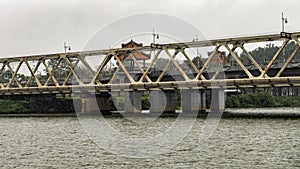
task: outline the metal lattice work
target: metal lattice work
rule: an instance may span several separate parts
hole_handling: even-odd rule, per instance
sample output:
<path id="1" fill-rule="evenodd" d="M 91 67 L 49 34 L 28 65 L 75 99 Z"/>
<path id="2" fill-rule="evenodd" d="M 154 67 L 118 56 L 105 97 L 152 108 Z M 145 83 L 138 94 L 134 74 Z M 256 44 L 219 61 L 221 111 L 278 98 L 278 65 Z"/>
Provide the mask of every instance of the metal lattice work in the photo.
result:
<path id="1" fill-rule="evenodd" d="M 297 66 L 290 68 L 291 65 L 300 48 L 299 33 L 288 33 L 282 32 L 279 34 L 233 38 L 170 44 L 152 44 L 149 46 L 130 48 L 123 48 L 82 52 L 64 53 L 48 55 L 18 57 L 12 58 L 0 58 L 0 94 L 64 93 L 70 93 L 75 90 L 94 89 L 101 91 L 116 89 L 139 89 L 162 88 L 177 88 L 182 85 L 197 84 L 198 88 L 203 88 L 205 89 L 215 87 L 232 88 L 276 86 L 300 86 L 300 72 Z M 276 41 L 281 43 L 274 55 L 267 61 L 263 64 L 246 49 L 245 45 L 264 42 L 268 42 Z M 213 47 L 207 58 L 202 59 L 203 63 L 200 67 L 193 62 L 195 55 L 189 51 L 202 47 Z M 290 42 L 294 42 L 295 46 L 293 50 L 286 59 L 281 61 L 281 65 L 275 68 L 274 65 L 285 48 Z M 134 52 L 147 52 L 153 54 L 146 65 L 138 61 Z M 163 56 L 166 62 L 160 69 L 160 71 L 154 72 L 153 67 Z M 181 78 L 168 80 L 166 77 L 170 76 L 168 72 L 171 68 L 177 73 L 174 76 Z M 135 66 L 135 74 L 126 63 L 126 58 L 131 58 L 131 64 Z M 241 50 L 247 56 L 242 58 L 234 51 Z M 218 61 L 213 71 L 208 71 L 217 58 Z M 219 58 L 220 49 L 225 50 L 223 58 Z M 225 77 L 219 78 L 220 72 L 225 72 Z M 110 66 L 112 61 L 118 65 L 113 68 Z M 124 82 L 119 82 L 121 73 Z M 180 59 L 184 60 L 185 66 L 181 63 Z M 247 60 L 247 65 L 242 59 Z M 239 68 L 233 70 L 234 66 Z"/>

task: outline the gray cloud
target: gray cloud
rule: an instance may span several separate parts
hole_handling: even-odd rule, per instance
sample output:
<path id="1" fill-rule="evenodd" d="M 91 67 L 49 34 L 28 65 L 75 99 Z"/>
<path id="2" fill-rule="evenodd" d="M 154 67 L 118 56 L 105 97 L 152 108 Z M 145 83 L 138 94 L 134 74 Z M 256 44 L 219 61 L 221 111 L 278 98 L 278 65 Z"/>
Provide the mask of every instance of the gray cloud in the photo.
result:
<path id="1" fill-rule="evenodd" d="M 72 46 L 73 50 L 79 51 L 83 48 L 85 44 L 98 30 L 112 21 L 122 17 L 138 13 L 149 12 L 157 12 L 172 15 L 183 19 L 194 25 L 200 30 L 209 38 L 266 33 L 273 32 L 279 32 L 281 28 L 280 23 L 280 15 L 283 10 L 290 21 L 286 29 L 292 31 L 300 30 L 300 21 L 298 15 L 298 10 L 296 7 L 300 5 L 300 1 L 296 0 L 225 0 L 192 0 L 188 1 L 176 0 L 165 0 L 167 1 L 155 0 L 150 1 L 144 0 L 131 0 L 123 1 L 113 0 L 109 1 L 83 0 L 22 0 L 2 0 L 0 3 L 0 57 L 37 54 L 44 53 L 54 53 L 63 51 L 63 42 L 66 41 Z"/>

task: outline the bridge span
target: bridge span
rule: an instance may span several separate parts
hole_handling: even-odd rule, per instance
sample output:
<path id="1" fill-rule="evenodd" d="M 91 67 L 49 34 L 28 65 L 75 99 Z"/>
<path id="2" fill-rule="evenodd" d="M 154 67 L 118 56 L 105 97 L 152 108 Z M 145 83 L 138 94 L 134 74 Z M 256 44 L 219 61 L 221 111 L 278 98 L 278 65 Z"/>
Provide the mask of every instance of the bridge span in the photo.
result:
<path id="1" fill-rule="evenodd" d="M 182 99 L 184 103 L 183 109 L 188 111 L 205 109 L 205 91 L 210 90 L 220 98 L 224 97 L 224 90 L 242 88 L 300 86 L 300 72 L 298 66 L 291 66 L 300 48 L 299 32 L 290 33 L 282 32 L 276 34 L 197 41 L 192 42 L 161 44 L 152 44 L 148 46 L 140 46 L 128 48 L 118 48 L 89 51 L 27 56 L 0 58 L 0 95 L 69 94 L 83 97 L 83 112 L 90 111 L 96 108 L 89 104 L 90 95 L 96 95 L 101 98 L 97 103 L 104 109 L 108 109 L 108 100 L 112 92 L 126 92 L 129 98 L 124 101 L 129 101 L 133 108 L 123 108 L 130 112 L 141 111 L 141 96 L 144 91 L 151 91 L 153 96 L 160 97 L 162 91 L 166 95 L 169 111 L 174 111 L 173 103 L 175 90 L 180 90 Z M 246 48 L 250 45 L 264 45 L 275 41 L 279 45 L 277 50 L 271 58 L 262 65 L 252 53 Z M 201 66 L 194 62 L 195 50 L 209 47 L 211 49 L 207 57 L 203 57 Z M 290 42 L 296 44 L 293 49 L 284 60 L 278 58 Z M 145 53 L 150 55 L 149 61 L 141 63 L 137 58 L 137 53 Z M 150 99 L 151 105 L 155 105 L 153 109 L 160 109 L 159 100 Z M 223 104 L 221 99 L 215 101 L 217 111 L 222 109 Z M 238 50 L 244 53 L 248 61 L 247 65 L 238 54 Z M 281 66 L 273 67 L 280 59 Z M 159 65 L 160 60 L 165 60 L 164 64 Z M 224 56 L 220 57 L 219 52 L 223 51 Z M 112 63 L 118 66 L 112 67 Z M 232 70 L 234 66 L 238 69 Z M 249 69 L 249 61 L 251 66 Z"/>

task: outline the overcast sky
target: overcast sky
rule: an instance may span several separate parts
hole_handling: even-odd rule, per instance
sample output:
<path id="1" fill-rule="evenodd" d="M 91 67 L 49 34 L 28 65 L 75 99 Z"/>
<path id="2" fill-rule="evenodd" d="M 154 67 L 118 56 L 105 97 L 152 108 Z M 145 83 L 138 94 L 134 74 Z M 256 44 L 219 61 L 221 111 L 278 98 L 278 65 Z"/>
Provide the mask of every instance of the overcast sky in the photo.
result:
<path id="1" fill-rule="evenodd" d="M 79 51 L 83 49 L 86 43 L 95 33 L 108 24 L 123 17 L 146 12 L 150 12 L 166 14 L 178 17 L 192 24 L 205 35 L 208 39 L 236 36 L 250 35 L 270 33 L 279 33 L 281 30 L 281 11 L 288 18 L 289 22 L 286 26 L 287 31 L 300 31 L 300 21 L 299 12 L 300 0 L 0 0 L 0 57 L 9 57 L 14 56 L 63 52 L 63 45 L 64 41 L 71 45 L 73 51 Z M 150 27 L 148 32 L 152 31 Z"/>

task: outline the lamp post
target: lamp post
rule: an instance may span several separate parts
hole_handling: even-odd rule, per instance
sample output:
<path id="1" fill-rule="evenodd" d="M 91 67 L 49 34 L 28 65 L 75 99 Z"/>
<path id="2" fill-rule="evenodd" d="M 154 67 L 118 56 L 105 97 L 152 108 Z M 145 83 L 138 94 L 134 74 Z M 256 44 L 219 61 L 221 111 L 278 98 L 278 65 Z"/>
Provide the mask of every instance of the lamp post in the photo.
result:
<path id="1" fill-rule="evenodd" d="M 288 23 L 288 22 L 287 18 L 284 18 L 284 15 L 282 11 L 282 18 L 281 16 L 282 24 L 282 32 L 286 31 L 285 30 L 285 29 L 284 25 Z"/>
<path id="2" fill-rule="evenodd" d="M 65 41 L 64 44 L 64 50 L 66 54 L 67 50 L 69 50 L 70 52 L 71 48 L 69 44 L 68 46 Z"/>
<path id="3" fill-rule="evenodd" d="M 196 50 L 197 54 L 196 58 L 197 68 L 201 67 L 200 66 L 200 61 L 201 57 L 200 56 L 199 49 L 197 46 Z M 193 38 L 193 42 L 197 42 L 199 39 L 198 40 L 198 35 L 197 33 L 195 38 Z M 200 58 L 197 58 L 198 57 Z"/>
<path id="4" fill-rule="evenodd" d="M 152 32 L 153 40 L 153 46 L 155 43 L 155 39 L 159 39 L 159 35 L 157 32 L 156 34 L 153 28 L 153 34 Z M 153 52 L 153 57 L 155 55 L 155 51 L 153 48 L 150 52 L 150 54 L 151 56 Z M 151 45 L 152 47 L 152 44 Z M 144 62 L 144 64 L 145 64 L 145 63 Z"/>
<path id="5" fill-rule="evenodd" d="M 197 42 L 199 39 L 198 40 L 198 35 L 197 33 L 195 38 L 193 38 L 193 42 Z M 197 46 L 197 56 L 199 56 L 199 50 Z"/>
<path id="6" fill-rule="evenodd" d="M 159 34 L 156 34 L 153 28 L 153 34 L 152 32 L 153 40 L 153 44 L 155 44 L 155 39 L 159 39 Z"/>

